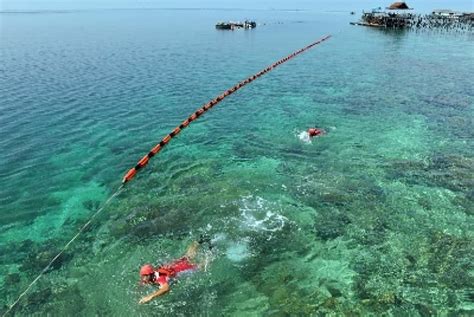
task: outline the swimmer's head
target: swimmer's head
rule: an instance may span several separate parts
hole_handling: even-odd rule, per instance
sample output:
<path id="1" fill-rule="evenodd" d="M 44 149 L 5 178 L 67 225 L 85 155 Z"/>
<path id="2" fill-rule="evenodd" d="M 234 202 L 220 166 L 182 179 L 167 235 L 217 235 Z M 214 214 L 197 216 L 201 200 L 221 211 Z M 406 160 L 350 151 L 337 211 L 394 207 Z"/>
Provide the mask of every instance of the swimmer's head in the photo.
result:
<path id="1" fill-rule="evenodd" d="M 153 280 L 155 270 L 151 264 L 147 264 L 143 266 L 142 266 L 140 270 L 140 278 L 141 282 L 147 284 L 147 283 L 151 283 Z"/>

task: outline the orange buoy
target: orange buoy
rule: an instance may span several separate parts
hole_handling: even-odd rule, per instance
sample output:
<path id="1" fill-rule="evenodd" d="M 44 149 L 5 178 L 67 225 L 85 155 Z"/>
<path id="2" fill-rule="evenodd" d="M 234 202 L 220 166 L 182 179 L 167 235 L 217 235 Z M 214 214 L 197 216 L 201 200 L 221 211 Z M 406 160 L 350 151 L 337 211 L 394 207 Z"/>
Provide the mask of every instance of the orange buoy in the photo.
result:
<path id="1" fill-rule="evenodd" d="M 137 164 L 140 168 L 144 166 L 148 163 L 149 159 L 149 158 L 148 154 L 144 156 Z"/>
<path id="2" fill-rule="evenodd" d="M 136 172 L 137 172 L 135 168 L 131 168 L 126 174 L 123 178 L 122 183 L 125 183 L 129 181 L 135 176 Z"/>

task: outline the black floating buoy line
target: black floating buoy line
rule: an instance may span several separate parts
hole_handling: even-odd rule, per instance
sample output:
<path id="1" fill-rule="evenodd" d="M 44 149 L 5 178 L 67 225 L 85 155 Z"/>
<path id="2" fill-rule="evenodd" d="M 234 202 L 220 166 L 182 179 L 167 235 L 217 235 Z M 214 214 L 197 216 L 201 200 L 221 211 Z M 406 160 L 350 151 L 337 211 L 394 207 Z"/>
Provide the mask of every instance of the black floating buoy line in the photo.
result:
<path id="1" fill-rule="evenodd" d="M 227 97 L 251 82 L 270 71 L 300 54 L 325 41 L 331 37 L 331 35 L 326 35 L 318 40 L 297 51 L 296 51 L 272 64 L 255 74 L 240 82 L 231 88 L 227 90 L 198 109 L 166 136 L 156 145 L 142 158 L 138 162 L 138 163 L 125 174 L 119 187 L 104 203 L 89 219 L 72 238 L 27 287 L 9 307 L 2 316 L 6 316 L 18 303 L 36 283 L 50 268 L 51 266 L 68 248 L 92 222 L 97 215 L 102 212 L 107 205 L 116 197 L 121 193 L 126 183 L 132 180 L 139 170 L 146 166 L 151 158 L 157 154 L 171 139 L 177 135 L 192 122 L 196 120 L 207 111 L 219 103 Z"/>

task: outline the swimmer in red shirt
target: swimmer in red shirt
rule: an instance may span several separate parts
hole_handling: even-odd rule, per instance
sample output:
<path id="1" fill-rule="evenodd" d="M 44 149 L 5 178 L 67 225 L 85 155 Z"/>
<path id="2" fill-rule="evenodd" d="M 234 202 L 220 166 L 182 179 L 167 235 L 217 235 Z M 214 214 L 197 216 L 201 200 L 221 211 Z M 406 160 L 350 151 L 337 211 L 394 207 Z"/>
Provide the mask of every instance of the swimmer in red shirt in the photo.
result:
<path id="1" fill-rule="evenodd" d="M 321 136 L 327 133 L 326 132 L 324 129 L 314 128 L 309 128 L 307 131 L 308 134 L 310 138 L 317 136 Z"/>
<path id="2" fill-rule="evenodd" d="M 141 304 L 147 303 L 155 298 L 164 294 L 169 291 L 169 280 L 176 278 L 179 273 L 184 272 L 197 270 L 201 266 L 193 262 L 196 257 L 199 246 L 205 242 L 211 243 L 209 238 L 205 239 L 201 238 L 199 242 L 195 241 L 189 246 L 184 256 L 172 262 L 155 268 L 150 264 L 143 265 L 140 271 L 140 276 L 142 284 L 154 284 L 159 286 L 158 290 L 142 298 L 139 302 Z"/>

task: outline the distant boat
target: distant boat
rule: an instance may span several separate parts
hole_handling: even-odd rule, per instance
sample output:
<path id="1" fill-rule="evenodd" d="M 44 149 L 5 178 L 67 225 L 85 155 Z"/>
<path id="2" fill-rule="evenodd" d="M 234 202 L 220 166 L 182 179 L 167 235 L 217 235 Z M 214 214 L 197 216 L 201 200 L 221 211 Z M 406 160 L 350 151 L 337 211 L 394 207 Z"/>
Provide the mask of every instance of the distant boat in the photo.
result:
<path id="1" fill-rule="evenodd" d="M 232 29 L 232 23 L 228 22 L 218 22 L 215 27 L 217 28 L 215 29 Z"/>
<path id="2" fill-rule="evenodd" d="M 251 21 L 247 20 L 243 22 L 219 22 L 215 25 L 216 29 L 229 30 L 233 30 L 237 28 L 252 29 L 256 27 L 257 25 L 255 21 Z"/>

